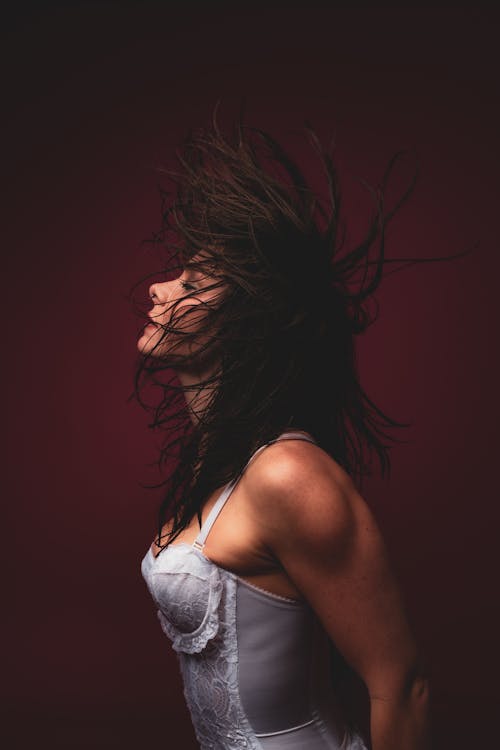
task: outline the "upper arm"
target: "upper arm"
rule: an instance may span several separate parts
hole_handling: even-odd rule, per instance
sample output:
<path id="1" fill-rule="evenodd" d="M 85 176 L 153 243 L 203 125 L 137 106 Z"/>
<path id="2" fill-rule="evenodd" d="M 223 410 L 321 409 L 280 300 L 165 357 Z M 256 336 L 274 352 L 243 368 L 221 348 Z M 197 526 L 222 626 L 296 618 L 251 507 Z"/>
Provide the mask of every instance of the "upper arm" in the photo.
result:
<path id="1" fill-rule="evenodd" d="M 316 447 L 309 445 L 273 451 L 261 459 L 259 471 L 254 472 L 255 490 L 265 543 L 315 611 L 333 642 L 366 684 L 371 696 L 397 693 L 406 687 L 418 662 L 416 645 L 405 615 L 401 594 L 391 569 L 385 544 L 372 513 L 348 476 L 328 455 Z"/>

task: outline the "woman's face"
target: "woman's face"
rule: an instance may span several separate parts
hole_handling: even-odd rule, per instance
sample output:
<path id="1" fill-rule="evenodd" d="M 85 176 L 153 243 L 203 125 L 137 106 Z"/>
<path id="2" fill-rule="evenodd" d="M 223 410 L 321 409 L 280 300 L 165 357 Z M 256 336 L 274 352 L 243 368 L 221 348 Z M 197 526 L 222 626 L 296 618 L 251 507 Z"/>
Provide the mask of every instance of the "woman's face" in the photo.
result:
<path id="1" fill-rule="evenodd" d="M 198 337 L 186 339 L 185 334 L 194 334 L 203 327 L 209 307 L 213 307 L 221 298 L 221 283 L 204 271 L 194 268 L 188 263 L 181 274 L 176 279 L 152 284 L 149 291 L 154 308 L 147 313 L 152 322 L 145 327 L 136 345 L 140 352 L 155 357 L 167 358 L 174 368 L 176 361 L 186 366 L 186 357 L 191 358 L 195 364 L 196 354 L 209 339 L 208 330 Z"/>

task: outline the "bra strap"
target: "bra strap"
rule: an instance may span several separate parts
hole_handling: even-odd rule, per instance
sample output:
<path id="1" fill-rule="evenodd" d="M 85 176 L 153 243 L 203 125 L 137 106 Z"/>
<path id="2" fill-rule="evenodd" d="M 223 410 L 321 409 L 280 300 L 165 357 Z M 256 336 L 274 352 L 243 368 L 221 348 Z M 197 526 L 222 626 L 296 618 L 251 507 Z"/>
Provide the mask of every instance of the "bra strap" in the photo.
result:
<path id="1" fill-rule="evenodd" d="M 316 441 L 311 437 L 302 433 L 290 432 L 286 432 L 261 446 L 254 452 L 238 476 L 226 485 L 217 499 L 204 522 L 192 546 L 196 547 L 201 550 L 205 544 L 208 535 L 216 519 L 230 495 L 236 485 L 244 472 L 253 459 L 263 450 L 269 445 L 285 439 L 301 439 L 316 444 Z"/>

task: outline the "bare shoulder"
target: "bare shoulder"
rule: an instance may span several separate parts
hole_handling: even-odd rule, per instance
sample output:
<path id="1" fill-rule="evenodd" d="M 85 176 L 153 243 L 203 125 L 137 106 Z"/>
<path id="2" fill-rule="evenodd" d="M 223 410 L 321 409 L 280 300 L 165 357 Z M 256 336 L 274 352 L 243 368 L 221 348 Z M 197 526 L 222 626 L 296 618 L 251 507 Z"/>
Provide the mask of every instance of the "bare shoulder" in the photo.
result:
<path id="1" fill-rule="evenodd" d="M 342 467 L 322 449 L 312 444 L 288 441 L 271 445 L 248 468 L 247 494 L 256 511 L 253 516 L 259 534 L 267 549 L 280 564 L 296 588 L 310 604 L 332 640 L 367 685 L 370 696 L 402 696 L 418 667 L 418 651 L 405 612 L 404 604 L 383 537 L 368 505 Z"/>
<path id="2" fill-rule="evenodd" d="M 359 493 L 350 476 L 337 461 L 317 445 L 301 440 L 286 440 L 270 445 L 248 468 L 247 485 L 257 512 L 265 530 L 266 540 L 272 548 L 276 539 L 288 538 L 293 543 L 314 547 L 316 551 L 324 545 L 330 548 L 333 542 L 341 543 L 350 537 L 361 523 L 375 528 L 375 522 L 366 503 Z"/>

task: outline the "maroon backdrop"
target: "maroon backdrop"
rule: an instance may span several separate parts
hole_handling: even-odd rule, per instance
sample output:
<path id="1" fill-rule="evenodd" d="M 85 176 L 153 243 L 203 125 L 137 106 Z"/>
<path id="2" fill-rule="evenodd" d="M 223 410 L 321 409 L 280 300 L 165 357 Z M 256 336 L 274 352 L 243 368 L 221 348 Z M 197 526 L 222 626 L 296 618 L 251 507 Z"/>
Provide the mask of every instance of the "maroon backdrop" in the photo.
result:
<path id="1" fill-rule="evenodd" d="M 431 668 L 436 749 L 469 750 L 493 739 L 498 675 L 492 667 L 498 632 L 496 568 L 497 531 L 498 319 L 497 315 L 498 111 L 496 70 L 498 17 L 481 8 L 321 8 L 319 4 L 197 7 L 169 10 L 160 3 L 105 3 L 24 5 L 4 18 L 2 57 L 4 217 L 2 250 L 5 334 L 3 385 L 6 420 L 3 547 L 4 709 L 9 748 L 196 748 L 173 652 L 161 631 L 140 571 L 140 562 L 153 536 L 159 492 L 139 486 L 159 479 L 152 467 L 157 439 L 147 428 L 148 416 L 134 403 L 129 403 L 139 324 L 125 298 L 137 276 L 155 268 L 154 257 L 139 246 L 159 223 L 158 166 L 172 163 L 172 151 L 188 127 L 207 123 L 217 99 L 221 99 L 221 119 L 229 119 L 245 96 L 248 122 L 269 129 L 308 157 L 298 135 L 306 118 L 325 140 L 335 131 L 339 166 L 344 182 L 350 243 L 363 235 L 370 203 L 359 177 L 376 184 L 394 150 L 416 147 L 422 168 L 415 193 L 388 228 L 387 254 L 407 257 L 452 254 L 480 242 L 477 254 L 449 263 L 421 264 L 389 276 L 379 289 L 380 318 L 358 343 L 363 386 L 380 407 L 413 427 L 398 434 L 411 442 L 392 449 L 393 472 L 388 482 L 374 476 L 363 491 L 383 530 L 418 640 Z M 394 175 L 393 195 L 407 183 L 411 160 Z"/>

